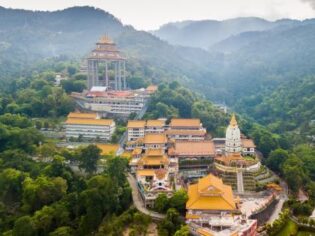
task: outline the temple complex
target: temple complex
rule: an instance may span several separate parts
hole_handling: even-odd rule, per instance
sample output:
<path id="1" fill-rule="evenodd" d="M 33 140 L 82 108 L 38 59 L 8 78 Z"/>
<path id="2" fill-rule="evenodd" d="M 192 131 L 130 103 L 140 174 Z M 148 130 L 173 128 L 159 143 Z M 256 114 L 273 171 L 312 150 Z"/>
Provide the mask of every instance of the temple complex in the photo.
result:
<path id="1" fill-rule="evenodd" d="M 107 36 L 103 36 L 96 44 L 96 48 L 91 52 L 87 59 L 87 67 L 88 77 L 87 88 L 90 89 L 95 86 L 105 86 L 114 90 L 124 90 L 127 88 L 126 79 L 126 73 L 125 69 L 126 65 L 126 60 L 121 54 L 117 48 L 114 42 Z M 104 67 L 104 73 L 103 78 L 99 78 L 100 67 L 102 63 Z M 113 70 L 113 78 L 110 77 L 109 70 Z"/>
<path id="2" fill-rule="evenodd" d="M 144 114 L 146 109 L 146 105 L 151 95 L 157 90 L 157 86 L 151 85 L 146 88 L 142 88 L 134 90 L 128 89 L 126 77 L 126 59 L 120 52 L 113 41 L 107 36 L 103 36 L 96 44 L 96 48 L 90 53 L 86 60 L 87 62 L 86 70 L 87 76 L 87 89 L 80 93 L 76 92 L 71 93 L 71 97 L 75 100 L 78 109 L 84 112 L 96 112 L 102 116 L 111 118 L 116 117 L 126 119 L 131 113 L 140 114 Z"/>
<path id="3" fill-rule="evenodd" d="M 239 202 L 238 198 L 234 197 L 231 186 L 225 185 L 221 179 L 211 174 L 199 179 L 197 183 L 188 186 L 188 200 L 186 204 L 186 221 L 193 235 L 212 236 L 230 236 L 235 235 L 252 236 L 256 235 L 257 221 L 249 219 L 240 212 L 238 204 Z"/>

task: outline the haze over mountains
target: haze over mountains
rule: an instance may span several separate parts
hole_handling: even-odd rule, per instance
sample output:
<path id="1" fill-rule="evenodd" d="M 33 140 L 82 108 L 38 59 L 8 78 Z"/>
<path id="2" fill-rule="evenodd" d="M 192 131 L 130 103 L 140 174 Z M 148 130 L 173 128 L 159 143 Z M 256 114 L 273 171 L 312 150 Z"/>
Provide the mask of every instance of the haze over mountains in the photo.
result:
<path id="1" fill-rule="evenodd" d="M 101 35 L 107 34 L 115 40 L 128 59 L 129 71 L 135 68 L 142 71 L 144 76 L 148 77 L 157 82 L 163 80 L 175 79 L 180 81 L 214 101 L 227 103 L 231 107 L 238 108 L 259 120 L 262 115 L 261 111 L 268 108 L 272 112 L 269 98 L 276 93 L 278 88 L 286 88 L 301 100 L 310 96 L 314 99 L 310 90 L 307 94 L 301 87 L 297 93 L 292 87 L 292 83 L 300 82 L 304 84 L 306 78 L 315 74 L 315 20 L 296 21 L 287 19 L 271 22 L 258 18 L 239 18 L 223 21 L 188 21 L 164 25 L 158 31 L 152 32 L 137 31 L 131 26 L 125 26 L 116 18 L 108 12 L 90 7 L 75 7 L 54 12 L 37 12 L 0 8 L 0 78 L 7 78 L 14 67 L 26 68 L 34 62 L 46 58 L 66 55 L 81 60 L 90 50 Z M 306 117 L 315 119 L 313 111 Z M 262 108 L 262 104 L 270 104 Z"/>

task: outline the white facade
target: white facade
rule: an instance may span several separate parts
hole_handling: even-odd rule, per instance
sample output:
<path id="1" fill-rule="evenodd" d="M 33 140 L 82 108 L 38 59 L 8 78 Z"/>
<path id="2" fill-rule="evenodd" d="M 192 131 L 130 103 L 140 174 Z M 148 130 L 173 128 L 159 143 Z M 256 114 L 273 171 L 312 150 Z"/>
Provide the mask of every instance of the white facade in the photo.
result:
<path id="1" fill-rule="evenodd" d="M 226 132 L 225 153 L 235 153 L 240 152 L 242 151 L 241 140 L 241 135 L 240 130 L 237 124 L 234 113 L 233 115 L 230 124 L 227 129 Z"/>
<path id="2" fill-rule="evenodd" d="M 145 130 L 144 127 L 142 128 L 128 128 L 128 141 L 134 141 L 140 138 L 143 138 L 145 134 Z"/>
<path id="3" fill-rule="evenodd" d="M 84 139 L 97 139 L 97 138 L 101 140 L 110 140 L 115 130 L 115 122 L 111 122 L 113 123 L 110 125 L 80 124 L 67 124 L 65 125 L 66 131 L 66 137 L 67 139 L 72 138 L 79 138 L 80 136 Z"/>

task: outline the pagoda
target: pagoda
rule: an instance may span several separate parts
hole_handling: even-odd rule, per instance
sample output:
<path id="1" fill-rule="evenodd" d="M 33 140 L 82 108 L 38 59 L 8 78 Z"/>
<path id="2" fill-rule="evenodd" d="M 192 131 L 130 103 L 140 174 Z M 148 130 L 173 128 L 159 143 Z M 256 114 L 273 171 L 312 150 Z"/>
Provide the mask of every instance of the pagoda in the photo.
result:
<path id="1" fill-rule="evenodd" d="M 87 59 L 88 65 L 87 67 L 88 71 L 88 79 L 87 86 L 89 90 L 94 86 L 105 86 L 114 90 L 125 90 L 127 86 L 126 85 L 126 74 L 125 70 L 126 64 L 126 59 L 122 56 L 120 52 L 117 48 L 115 43 L 107 36 L 103 36 L 96 44 L 96 48 L 93 50 L 91 52 Z M 104 64 L 104 79 L 100 82 L 99 75 L 99 70 L 100 64 Z M 114 71 L 114 78 L 110 78 L 109 74 L 109 70 Z"/>

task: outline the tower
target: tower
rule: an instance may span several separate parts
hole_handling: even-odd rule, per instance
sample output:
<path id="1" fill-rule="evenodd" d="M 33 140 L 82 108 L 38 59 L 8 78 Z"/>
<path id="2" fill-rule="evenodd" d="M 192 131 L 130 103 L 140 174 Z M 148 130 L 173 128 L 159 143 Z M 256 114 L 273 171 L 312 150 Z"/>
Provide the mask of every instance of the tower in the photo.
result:
<path id="1" fill-rule="evenodd" d="M 236 120 L 235 115 L 233 112 L 229 126 L 227 128 L 226 132 L 225 151 L 227 154 L 230 153 L 240 153 L 242 149 L 241 146 L 241 139 L 240 130 L 238 127 L 237 121 Z"/>
<path id="2" fill-rule="evenodd" d="M 103 36 L 96 44 L 96 48 L 92 51 L 87 59 L 88 76 L 87 87 L 89 90 L 94 86 L 105 86 L 111 88 L 115 90 L 125 90 L 127 86 L 126 85 L 126 75 L 125 71 L 126 63 L 126 59 L 122 56 L 117 48 L 115 43 L 107 36 Z M 104 67 L 104 76 L 101 81 L 99 75 L 99 70 L 101 65 L 105 66 Z M 109 74 L 109 70 L 113 71 L 113 79 L 111 79 Z"/>

